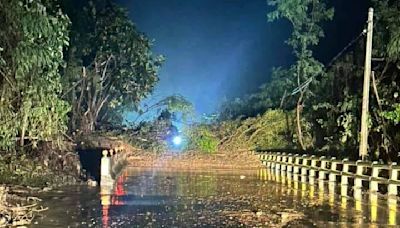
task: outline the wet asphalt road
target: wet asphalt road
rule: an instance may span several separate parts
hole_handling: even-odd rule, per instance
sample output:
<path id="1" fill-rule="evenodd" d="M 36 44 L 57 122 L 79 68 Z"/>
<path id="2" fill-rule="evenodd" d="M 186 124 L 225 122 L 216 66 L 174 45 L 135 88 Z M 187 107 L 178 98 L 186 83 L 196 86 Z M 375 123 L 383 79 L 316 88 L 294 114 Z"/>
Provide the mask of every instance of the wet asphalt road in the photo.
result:
<path id="1" fill-rule="evenodd" d="M 339 195 L 336 188 L 329 188 L 327 184 L 316 186 L 290 181 L 286 178 L 278 177 L 266 170 L 241 171 L 217 170 L 207 171 L 151 170 L 143 170 L 131 168 L 124 173 L 113 187 L 92 188 L 84 186 L 71 186 L 56 191 L 45 193 L 39 196 L 50 209 L 39 216 L 35 221 L 33 227 L 385 227 L 399 223 L 397 206 L 388 206 L 386 201 L 380 201 L 375 205 L 371 205 L 370 200 L 355 201 L 350 198 L 344 198 Z"/>

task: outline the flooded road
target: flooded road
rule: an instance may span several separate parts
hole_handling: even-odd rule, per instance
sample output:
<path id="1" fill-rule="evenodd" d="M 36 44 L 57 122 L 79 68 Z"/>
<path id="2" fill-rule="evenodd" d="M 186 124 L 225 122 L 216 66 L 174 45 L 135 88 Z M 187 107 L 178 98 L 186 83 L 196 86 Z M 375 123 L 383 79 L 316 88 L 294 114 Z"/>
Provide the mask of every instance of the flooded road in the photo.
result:
<path id="1" fill-rule="evenodd" d="M 385 200 L 378 200 L 367 195 L 356 201 L 351 198 L 341 197 L 339 192 L 344 190 L 334 185 L 323 183 L 312 185 L 300 183 L 287 178 L 276 175 L 267 170 L 241 171 L 214 170 L 205 172 L 183 171 L 159 169 L 143 170 L 131 168 L 126 171 L 118 180 L 115 186 L 111 188 L 91 188 L 84 186 L 74 186 L 41 195 L 45 205 L 51 208 L 37 218 L 33 227 L 241 227 L 353 227 L 386 227 L 390 225 L 394 227 L 400 223 L 396 202 L 389 203 Z"/>

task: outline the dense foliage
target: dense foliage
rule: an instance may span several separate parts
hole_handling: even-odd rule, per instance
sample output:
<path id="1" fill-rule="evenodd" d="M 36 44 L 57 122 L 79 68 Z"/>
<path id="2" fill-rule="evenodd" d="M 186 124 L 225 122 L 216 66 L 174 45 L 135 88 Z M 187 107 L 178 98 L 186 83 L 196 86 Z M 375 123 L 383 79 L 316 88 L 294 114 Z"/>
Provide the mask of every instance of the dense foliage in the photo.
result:
<path id="1" fill-rule="evenodd" d="M 139 31 L 129 19 L 126 11 L 111 0 L 86 1 L 70 0 L 57 1 L 39 0 L 26 1 L 10 0 L 0 0 L 0 128 L 0 150 L 41 146 L 49 142 L 55 142 L 66 133 L 90 133 L 96 130 L 123 130 L 126 112 L 136 112 L 138 118 L 125 131 L 132 142 L 148 149 L 165 150 L 164 143 L 175 129 L 173 122 L 177 115 L 190 114 L 193 110 L 193 105 L 180 95 L 172 95 L 146 105 L 139 105 L 152 91 L 158 80 L 158 71 L 164 59 L 152 53 L 152 41 Z M 328 7 L 330 0 L 268 0 L 271 10 L 268 15 L 268 21 L 285 20 L 291 25 L 292 33 L 286 42 L 292 49 L 295 60 L 291 66 L 273 68 L 271 80 L 262 86 L 258 92 L 224 103 L 216 120 L 209 120 L 205 123 L 192 125 L 186 130 L 187 148 L 212 153 L 219 149 L 236 150 L 260 147 L 271 148 L 292 148 L 342 152 L 346 150 L 349 156 L 356 157 L 359 138 L 365 39 L 360 39 L 331 65 L 325 66 L 314 57 L 313 51 L 324 36 L 323 23 L 332 19 L 334 11 Z M 400 149 L 400 23 L 400 2 L 392 0 L 370 0 L 375 9 L 373 76 L 371 80 L 369 154 L 373 159 L 396 160 Z M 146 121 L 144 116 L 149 113 L 157 117 Z"/>
<path id="2" fill-rule="evenodd" d="M 154 56 L 151 51 L 152 42 L 145 35 L 138 31 L 127 15 L 126 11 L 110 0 L 94 1 L 77 1 L 73 0 L 55 1 L 40 0 L 26 1 L 13 0 L 9 1 L 0 0 L 1 29 L 0 34 L 0 149 L 14 149 L 17 143 L 22 146 L 28 142 L 35 146 L 40 142 L 57 140 L 67 132 L 92 132 L 101 124 L 121 125 L 126 112 L 139 111 L 139 102 L 151 93 L 158 80 L 157 72 L 163 60 L 163 56 Z M 170 99 L 179 97 L 171 95 Z M 180 102 L 169 102 L 175 104 Z"/>
<path id="3" fill-rule="evenodd" d="M 291 138 L 294 132 L 293 114 L 285 112 L 281 110 L 269 110 L 263 114 L 255 117 L 247 118 L 242 121 L 224 121 L 220 124 L 218 129 L 220 141 L 220 149 L 227 150 L 238 150 L 270 148 L 279 148 L 283 149 L 292 147 Z"/>
<path id="4" fill-rule="evenodd" d="M 73 145 L 75 133 L 89 133 L 98 128 L 99 123 L 109 123 L 121 126 L 126 111 L 136 111 L 140 101 L 151 93 L 158 80 L 157 72 L 163 60 L 163 56 L 154 56 L 151 51 L 152 42 L 145 35 L 138 31 L 127 15 L 126 11 L 109 0 L 98 1 L 50 0 L 0 0 L 0 183 L 17 183 L 27 185 L 45 185 L 62 182 L 66 183 L 65 179 L 74 179 L 81 175 L 81 167 Z"/>
<path id="5" fill-rule="evenodd" d="M 1 95 L 0 104 L 0 149 L 9 149 L 14 148 L 17 138 L 22 147 L 27 139 L 35 144 L 40 141 L 54 140 L 66 130 L 67 113 L 70 109 L 68 104 L 59 97 L 62 90 L 61 77 L 59 70 L 63 65 L 63 48 L 69 43 L 68 30 L 69 21 L 66 15 L 61 12 L 59 8 L 50 1 L 40 0 L 28 1 L 0 0 L 0 91 Z"/>
<path id="6" fill-rule="evenodd" d="M 151 42 L 144 34 L 140 33 L 129 19 L 125 10 L 109 1 L 92 1 L 84 2 L 72 0 L 64 2 L 65 8 L 72 21 L 71 36 L 71 45 L 68 51 L 64 82 L 64 95 L 72 106 L 70 114 L 70 131 L 77 130 L 88 133 L 94 131 L 99 124 L 112 122 L 116 119 L 120 120 L 125 111 L 134 111 L 142 99 L 149 95 L 158 79 L 157 72 L 163 60 L 163 56 L 153 56 L 151 49 Z"/>
<path id="7" fill-rule="evenodd" d="M 303 150 L 307 148 L 303 139 L 303 132 L 301 120 L 301 114 L 306 101 L 309 97 L 313 95 L 308 86 L 315 86 L 319 83 L 314 78 L 323 73 L 323 65 L 317 60 L 313 56 L 311 48 L 319 43 L 320 38 L 325 35 L 320 24 L 325 21 L 333 18 L 333 9 L 327 9 L 323 0 L 270 0 L 268 3 L 276 9 L 268 14 L 269 20 L 274 21 L 283 17 L 290 22 L 293 28 L 292 36 L 285 42 L 293 48 L 293 52 L 297 59 L 296 63 L 290 67 L 289 74 L 286 76 L 291 84 L 298 87 L 291 94 L 297 94 L 296 114 L 297 132 L 298 143 Z"/>
<path id="8" fill-rule="evenodd" d="M 150 120 L 156 116 L 160 116 L 163 112 L 167 112 L 171 115 L 170 118 L 174 120 L 180 119 L 183 121 L 187 121 L 189 118 L 194 116 L 194 109 L 193 104 L 180 94 L 173 95 L 167 96 L 161 99 L 156 101 L 151 101 L 145 102 L 138 108 L 136 117 L 131 120 L 126 120 L 131 124 L 136 124 L 141 121 Z"/>
<path id="9" fill-rule="evenodd" d="M 198 124 L 194 125 L 191 125 L 184 130 L 185 144 L 185 150 L 192 150 L 201 152 L 211 154 L 216 152 L 218 148 L 217 148 L 219 141 L 215 133 L 215 126 L 211 125 L 203 124 Z"/>
<path id="10" fill-rule="evenodd" d="M 289 20 L 293 26 L 293 32 L 287 43 L 293 48 L 297 61 L 289 69 L 277 68 L 273 70 L 271 82 L 264 84 L 258 92 L 224 104 L 220 116 L 222 120 L 238 121 L 237 118 L 242 119 L 241 123 L 246 122 L 248 117 L 252 117 L 272 109 L 280 108 L 289 112 L 296 110 L 296 130 L 291 137 L 285 137 L 286 142 L 292 146 L 297 144 L 299 149 L 309 149 L 333 152 L 355 158 L 358 158 L 358 150 L 361 110 L 361 104 L 365 51 L 365 38 L 359 40 L 348 51 L 337 58 L 333 65 L 325 67 L 312 57 L 311 45 L 317 47 L 319 40 L 323 35 L 319 22 L 332 18 L 333 9 L 327 9 L 323 0 L 300 1 L 296 0 L 285 0 L 283 1 L 268 1 L 275 9 L 269 15 L 269 19 L 275 20 L 281 18 Z M 369 127 L 369 155 L 371 159 L 398 160 L 398 153 L 400 149 L 400 95 L 400 25 L 398 21 L 400 14 L 400 5 L 399 1 L 383 0 L 372 0 L 375 10 L 375 18 L 373 56 L 376 60 L 373 63 L 373 74 L 371 85 Z M 270 126 L 280 122 L 275 120 L 264 124 Z M 259 128 L 256 121 L 249 128 Z M 294 122 L 292 116 L 288 123 Z M 364 28 L 359 28 L 360 34 Z"/>

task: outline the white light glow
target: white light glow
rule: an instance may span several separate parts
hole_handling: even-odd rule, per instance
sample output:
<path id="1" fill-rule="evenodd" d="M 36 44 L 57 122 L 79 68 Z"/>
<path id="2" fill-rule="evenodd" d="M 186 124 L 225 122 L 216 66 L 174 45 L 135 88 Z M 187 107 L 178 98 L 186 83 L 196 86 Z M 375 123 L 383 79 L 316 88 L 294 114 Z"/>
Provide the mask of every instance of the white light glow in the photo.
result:
<path id="1" fill-rule="evenodd" d="M 182 142 L 182 138 L 179 136 L 175 136 L 172 141 L 173 141 L 174 145 L 178 145 L 177 146 L 181 144 Z"/>

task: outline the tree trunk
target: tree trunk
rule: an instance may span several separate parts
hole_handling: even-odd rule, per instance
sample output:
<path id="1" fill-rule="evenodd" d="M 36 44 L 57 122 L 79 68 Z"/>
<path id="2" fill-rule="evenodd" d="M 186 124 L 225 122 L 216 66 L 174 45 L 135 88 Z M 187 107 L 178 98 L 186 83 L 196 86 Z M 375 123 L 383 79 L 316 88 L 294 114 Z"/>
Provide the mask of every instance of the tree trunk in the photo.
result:
<path id="1" fill-rule="evenodd" d="M 284 111 L 285 115 L 286 125 L 286 139 L 290 142 L 292 142 L 292 133 L 290 124 L 288 112 L 286 111 Z"/>
<path id="2" fill-rule="evenodd" d="M 28 117 L 27 113 L 24 113 L 23 119 L 22 122 L 21 132 L 20 141 L 20 146 L 23 147 L 24 145 L 25 136 L 27 125 Z"/>
<path id="3" fill-rule="evenodd" d="M 80 122 L 79 126 L 79 130 L 84 134 L 88 134 L 92 133 L 94 129 L 95 121 L 91 116 L 91 114 L 87 113 L 86 114 L 82 116 Z"/>
<path id="4" fill-rule="evenodd" d="M 301 115 L 303 103 L 303 98 L 304 92 L 301 92 L 301 94 L 298 100 L 296 108 L 296 113 L 297 131 L 297 135 L 299 144 L 302 150 L 306 150 L 306 148 L 303 141 L 303 135 L 301 121 Z"/>
<path id="5" fill-rule="evenodd" d="M 76 130 L 76 108 L 74 107 L 76 107 L 75 103 L 76 105 L 76 91 L 75 86 L 72 90 L 71 95 L 71 100 L 72 108 L 71 112 L 70 129 L 68 129 L 72 132 Z"/>

